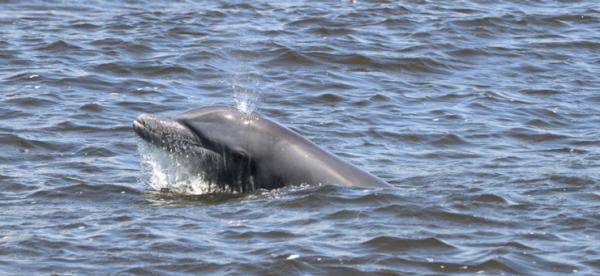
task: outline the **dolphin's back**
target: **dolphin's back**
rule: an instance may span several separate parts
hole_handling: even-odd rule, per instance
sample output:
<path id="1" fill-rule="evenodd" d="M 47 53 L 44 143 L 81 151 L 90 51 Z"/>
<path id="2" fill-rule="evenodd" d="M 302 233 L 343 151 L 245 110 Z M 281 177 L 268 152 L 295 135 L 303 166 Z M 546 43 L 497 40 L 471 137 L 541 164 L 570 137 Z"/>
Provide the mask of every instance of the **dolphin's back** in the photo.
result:
<path id="1" fill-rule="evenodd" d="M 261 117 L 260 128 L 269 129 L 272 135 L 278 136 L 277 142 L 273 147 L 274 154 L 279 153 L 279 158 L 275 158 L 278 164 L 273 167 L 288 168 L 288 174 L 290 167 L 294 168 L 295 172 L 291 173 L 296 179 L 289 177 L 292 184 L 309 183 L 338 184 L 367 187 L 383 187 L 390 186 L 388 183 L 373 175 L 343 160 L 332 153 L 324 149 L 292 130 L 276 122 L 265 117 Z"/>

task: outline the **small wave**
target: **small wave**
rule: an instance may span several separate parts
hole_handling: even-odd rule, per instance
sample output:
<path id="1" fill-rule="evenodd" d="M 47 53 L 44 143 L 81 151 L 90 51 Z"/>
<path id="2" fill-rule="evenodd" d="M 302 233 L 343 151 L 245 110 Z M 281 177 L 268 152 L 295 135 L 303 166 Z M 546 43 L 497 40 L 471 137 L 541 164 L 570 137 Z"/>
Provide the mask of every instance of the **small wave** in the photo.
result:
<path id="1" fill-rule="evenodd" d="M 480 158 L 484 156 L 479 153 L 471 152 L 467 151 L 445 150 L 436 150 L 432 151 L 426 151 L 413 155 L 418 158 L 422 158 L 431 160 L 440 159 L 466 159 L 464 160 L 475 158 Z"/>
<path id="2" fill-rule="evenodd" d="M 560 184 L 564 184 L 578 186 L 586 186 L 595 184 L 597 182 L 585 176 L 573 176 L 557 175 L 553 175 L 548 178 L 548 180 Z"/>
<path id="3" fill-rule="evenodd" d="M 427 268 L 430 272 L 433 271 L 436 273 L 443 274 L 454 273 L 471 275 L 501 275 L 505 273 L 518 274 L 524 271 L 522 266 L 513 262 L 512 258 L 499 257 L 487 258 L 483 260 L 469 260 L 453 262 L 451 261 L 445 261 L 449 258 L 445 257 L 435 258 L 431 257 L 427 257 L 422 259 L 399 259 L 402 267 L 411 266 L 421 266 Z M 398 258 L 389 261 L 398 262 Z"/>
<path id="4" fill-rule="evenodd" d="M 553 89 L 545 89 L 541 88 L 535 89 L 536 88 L 532 88 L 528 89 L 524 89 L 519 91 L 521 93 L 534 96 L 548 96 L 559 95 L 561 92 L 557 90 Z"/>
<path id="5" fill-rule="evenodd" d="M 73 244 L 69 242 L 61 240 L 57 241 L 58 240 L 52 240 L 44 237 L 40 237 L 32 235 L 26 238 L 27 239 L 22 239 L 17 242 L 18 246 L 24 249 L 30 249 L 36 252 L 40 252 L 37 254 L 42 254 L 42 252 L 52 251 L 56 250 L 60 250 L 64 248 L 72 248 Z"/>
<path id="6" fill-rule="evenodd" d="M 274 65 L 284 65 L 296 66 L 300 65 L 305 66 L 319 64 L 319 63 L 328 64 L 341 65 L 355 69 L 366 69 L 364 68 L 378 69 L 386 71 L 404 71 L 414 73 L 447 73 L 447 71 L 454 68 L 450 65 L 431 57 L 398 57 L 394 58 L 388 57 L 383 58 L 353 53 L 354 54 L 337 53 L 329 51 L 301 51 L 276 44 L 277 49 L 266 54 L 275 56 L 267 61 L 267 64 Z"/>
<path id="7" fill-rule="evenodd" d="M 22 184 L 14 182 L 6 182 L 2 184 L 2 191 L 5 192 L 16 192 L 27 191 L 31 191 L 36 189 L 36 187 L 24 184 Z M 10 179 L 11 177 L 0 175 L 0 180 Z"/>
<path id="8" fill-rule="evenodd" d="M 455 195 L 450 198 L 454 201 L 466 202 L 465 201 L 470 203 L 468 204 L 477 203 L 485 203 L 502 204 L 506 204 L 510 203 L 506 199 L 499 195 L 495 194 L 483 193 L 485 194 L 469 195 Z"/>
<path id="9" fill-rule="evenodd" d="M 254 5 L 247 3 L 221 3 L 220 6 L 221 9 L 227 10 L 231 9 L 240 10 L 253 10 L 257 9 Z"/>
<path id="10" fill-rule="evenodd" d="M 599 103 L 600 103 L 600 96 L 589 96 L 591 97 L 586 97 L 585 100 L 588 101 Z"/>
<path id="11" fill-rule="evenodd" d="M 135 63 L 137 64 L 130 64 L 119 62 L 110 62 L 93 66 L 93 69 L 99 72 L 104 73 L 111 73 L 120 75 L 124 75 L 139 74 L 146 76 L 164 76 L 171 75 L 188 74 L 192 71 L 182 66 L 174 65 L 167 65 L 145 64 Z"/>
<path id="12" fill-rule="evenodd" d="M 451 56 L 461 58 L 485 57 L 490 57 L 490 52 L 480 48 L 462 48 L 460 49 L 447 51 L 446 53 Z"/>
<path id="13" fill-rule="evenodd" d="M 153 113 L 164 112 L 169 111 L 168 106 L 162 105 L 156 103 L 143 100 L 138 100 L 140 101 L 120 101 L 116 102 L 116 105 L 131 110 L 144 113 Z"/>
<path id="14" fill-rule="evenodd" d="M 62 187 L 49 189 L 48 188 L 36 191 L 27 197 L 40 198 L 48 198 L 53 199 L 59 198 L 82 199 L 111 200 L 115 194 L 122 194 L 140 196 L 141 192 L 130 187 L 110 184 L 98 184 L 94 185 L 90 184 L 75 184 Z"/>
<path id="15" fill-rule="evenodd" d="M 582 261 L 582 263 L 587 265 L 591 267 L 591 268 L 595 268 L 596 270 L 600 270 L 600 258 L 594 258 L 594 259 Z"/>
<path id="16" fill-rule="evenodd" d="M 375 137 L 391 139 L 402 141 L 411 142 L 420 142 L 427 141 L 429 136 L 424 134 L 394 132 L 386 130 L 379 130 L 372 128 L 370 128 L 367 134 L 370 136 Z"/>
<path id="17" fill-rule="evenodd" d="M 506 242 L 486 243 L 473 244 L 473 246 L 481 246 L 500 247 L 504 247 L 513 248 L 519 250 L 534 250 L 536 249 L 532 247 L 527 245 L 522 242 L 516 241 L 508 241 Z"/>
<path id="18" fill-rule="evenodd" d="M 548 142 L 562 140 L 569 138 L 570 137 L 565 135 L 549 132 L 541 133 L 531 129 L 523 128 L 513 128 L 509 130 L 503 132 L 504 135 L 517 139 L 530 142 Z"/>
<path id="19" fill-rule="evenodd" d="M 552 126 L 553 125 L 544 120 L 538 119 L 534 119 L 526 122 L 526 125 L 543 128 Z"/>
<path id="20" fill-rule="evenodd" d="M 497 258 L 491 258 L 486 260 L 469 266 L 472 271 L 476 271 L 479 273 L 489 273 L 506 272 L 514 274 L 518 274 L 519 269 L 511 266 L 511 262 L 509 259 L 501 257 L 500 258 L 496 257 Z"/>
<path id="21" fill-rule="evenodd" d="M 209 33 L 201 31 L 203 29 L 199 28 L 196 29 L 188 27 L 179 26 L 169 29 L 167 32 L 171 34 L 180 35 L 187 35 L 195 37 L 193 38 L 201 37 L 209 35 Z"/>
<path id="22" fill-rule="evenodd" d="M 46 106 L 51 105 L 56 103 L 53 101 L 41 98 L 31 97 L 19 97 L 17 98 L 12 98 L 4 101 L 4 102 L 13 104 L 25 107 L 35 107 Z"/>
<path id="23" fill-rule="evenodd" d="M 579 25 L 583 24 L 598 23 L 598 17 L 588 14 L 569 14 L 547 15 L 534 15 L 536 14 L 525 16 L 522 20 L 523 23 L 542 26 L 559 27 L 566 27 L 571 24 L 575 24 Z"/>
<path id="24" fill-rule="evenodd" d="M 297 238 L 301 236 L 297 234 L 286 231 L 280 230 L 256 231 L 241 231 L 227 230 L 220 233 L 220 234 L 227 238 L 234 239 L 238 239 L 246 241 L 256 239 L 262 241 L 267 241 L 272 239 L 276 240 L 283 239 Z"/>
<path id="25" fill-rule="evenodd" d="M 372 96 L 371 96 L 367 99 L 362 99 L 354 101 L 351 104 L 358 107 L 366 107 L 372 104 L 389 104 L 394 101 L 393 99 L 384 95 L 380 94 L 376 94 Z M 351 86 L 348 86 L 350 87 L 344 87 L 343 90 L 347 90 L 355 87 Z"/>
<path id="26" fill-rule="evenodd" d="M 183 205 L 191 204 L 192 205 L 213 205 L 235 201 L 237 202 L 243 198 L 252 196 L 252 194 L 239 193 L 235 194 L 228 192 L 221 192 L 213 191 L 209 193 L 199 194 L 182 193 L 178 191 L 174 191 L 168 188 L 166 188 L 158 191 L 152 190 L 144 194 L 144 203 L 153 206 Z"/>
<path id="27" fill-rule="evenodd" d="M 339 36 L 346 35 L 350 34 L 354 32 L 354 28 L 342 27 L 332 27 L 318 26 L 320 27 L 316 27 L 310 28 L 306 31 L 311 32 L 319 35 L 332 36 Z"/>
<path id="28" fill-rule="evenodd" d="M 371 101 L 376 102 L 388 102 L 393 99 L 383 94 L 376 94 L 369 97 L 370 102 Z"/>
<path id="29" fill-rule="evenodd" d="M 438 146 L 448 146 L 452 145 L 452 146 L 469 144 L 468 142 L 458 135 L 454 134 L 450 133 L 452 134 L 445 134 L 438 138 L 431 141 L 431 144 Z"/>
<path id="30" fill-rule="evenodd" d="M 99 28 L 100 26 L 87 22 L 80 21 L 76 21 L 71 23 L 71 27 L 78 29 L 90 30 Z"/>
<path id="31" fill-rule="evenodd" d="M 33 139 L 27 139 L 15 134 L 0 134 L 0 144 L 13 145 L 18 147 L 22 149 L 27 149 L 40 148 L 49 150 L 60 151 L 64 151 L 68 148 L 74 147 L 73 145 L 67 144 L 63 144 L 55 142 L 51 142 Z"/>
<path id="32" fill-rule="evenodd" d="M 451 92 L 449 93 L 443 93 L 436 95 L 429 96 L 429 95 L 424 98 L 428 100 L 430 100 L 429 99 L 437 101 L 460 101 L 474 98 L 476 95 L 472 93 L 463 93 Z M 446 111 L 441 111 L 444 112 Z M 437 114 L 440 115 L 442 114 Z"/>
<path id="33" fill-rule="evenodd" d="M 307 17 L 301 19 L 295 20 L 287 23 L 286 26 L 291 27 L 317 26 L 339 27 L 343 27 L 343 26 L 348 24 L 343 22 L 338 22 L 333 20 L 321 17 Z"/>
<path id="34" fill-rule="evenodd" d="M 5 78 L 5 80 L 10 81 L 23 82 L 21 81 L 33 82 L 37 82 L 41 80 L 44 80 L 44 77 L 34 73 L 25 71 L 27 72 L 19 72 L 11 75 Z"/>
<path id="35" fill-rule="evenodd" d="M 104 39 L 100 39 L 92 41 L 91 44 L 97 46 L 112 46 L 118 44 L 120 44 L 126 42 L 120 39 L 110 38 L 102 38 Z"/>
<path id="36" fill-rule="evenodd" d="M 113 38 L 105 38 L 103 39 L 95 40 L 90 43 L 95 46 L 100 46 L 109 49 L 114 49 L 112 48 L 120 49 L 126 51 L 130 53 L 150 53 L 155 51 L 153 48 L 147 45 L 139 43 L 127 41 L 121 39 Z"/>
<path id="37" fill-rule="evenodd" d="M 315 99 L 318 101 L 333 104 L 343 101 L 343 97 L 341 97 L 341 96 L 329 93 L 326 93 L 318 95 Z"/>
<path id="38" fill-rule="evenodd" d="M 531 241 L 535 240 L 542 241 L 561 241 L 562 239 L 561 237 L 555 234 L 546 232 L 524 232 L 514 236 L 519 238 L 520 239 Z"/>
<path id="39" fill-rule="evenodd" d="M 443 134 L 427 134 L 405 133 L 397 133 L 389 131 L 381 130 L 376 130 L 372 128 L 368 131 L 368 135 L 376 137 L 392 138 L 395 140 L 413 143 L 417 143 L 430 144 L 437 146 L 452 146 L 467 145 L 471 143 L 461 136 L 453 133 Z M 478 154 L 464 152 L 463 154 L 476 156 Z M 450 119 L 454 119 L 451 116 Z"/>
<path id="40" fill-rule="evenodd" d="M 82 149 L 78 151 L 77 152 L 76 154 L 84 156 L 107 157 L 111 157 L 116 155 L 115 153 L 107 149 L 103 148 L 95 147 L 91 146 Z"/>
<path id="41" fill-rule="evenodd" d="M 360 188 L 335 185 L 308 185 L 305 187 L 299 186 L 286 187 L 286 191 L 293 197 L 287 197 L 281 200 L 271 201 L 266 204 L 278 208 L 321 208 L 326 201 L 328 205 L 342 204 L 352 206 L 358 206 L 362 207 L 369 206 L 380 207 L 380 206 L 402 201 L 402 197 L 396 194 L 385 192 L 385 188 L 380 190 L 375 188 L 367 190 Z"/>
<path id="42" fill-rule="evenodd" d="M 188 241 L 180 241 L 185 239 L 181 238 L 176 240 L 167 240 L 165 241 L 161 240 L 153 242 L 148 246 L 151 251 L 158 252 L 181 253 L 183 252 L 188 253 L 193 253 L 197 248 Z"/>
<path id="43" fill-rule="evenodd" d="M 198 50 L 188 53 L 184 53 L 176 59 L 180 64 L 191 63 L 201 63 L 214 58 L 215 59 L 225 59 L 226 57 L 217 52 L 206 50 L 198 49 Z M 256 52 L 250 52 L 250 54 L 254 54 Z"/>
<path id="44" fill-rule="evenodd" d="M 94 112 L 102 112 L 103 110 L 103 106 L 97 103 L 84 103 L 86 104 L 82 104 L 79 108 L 80 110 Z"/>
<path id="45" fill-rule="evenodd" d="M 466 27 L 494 28 L 501 28 L 512 23 L 517 23 L 516 17 L 510 15 L 505 16 L 495 16 L 479 17 L 473 18 L 473 17 L 466 19 L 463 18 L 450 21 L 450 23 L 457 26 Z"/>
<path id="46" fill-rule="evenodd" d="M 375 248 L 378 250 L 389 251 L 416 250 L 451 250 L 456 248 L 440 239 L 433 237 L 426 238 L 420 239 L 407 239 L 390 236 L 379 236 L 362 243 L 364 245 Z"/>
<path id="47" fill-rule="evenodd" d="M 88 125 L 80 124 L 74 122 L 70 120 L 66 121 L 63 121 L 55 124 L 49 127 L 44 128 L 41 130 L 60 132 L 79 132 L 83 133 L 102 132 L 131 132 L 130 126 L 124 127 L 120 126 L 104 127 L 100 127 L 92 125 Z"/>
<path id="48" fill-rule="evenodd" d="M 376 24 L 379 24 L 390 27 L 402 27 L 413 26 L 416 22 L 413 20 L 406 18 L 387 18 Z"/>
<path id="49" fill-rule="evenodd" d="M 462 225 L 510 225 L 510 222 L 507 222 L 486 217 L 479 216 L 447 210 L 440 208 L 436 207 L 414 210 L 414 211 L 403 214 L 403 216 L 409 216 L 418 217 L 422 219 L 429 219 L 440 220 L 454 223 L 458 223 Z"/>
<path id="50" fill-rule="evenodd" d="M 15 110 L 3 108 L 0 107 L 0 118 L 4 119 L 5 120 L 17 118 L 26 118 L 32 116 L 33 116 L 33 114 L 18 110 Z"/>
<path id="51" fill-rule="evenodd" d="M 532 47 L 544 48 L 549 49 L 579 49 L 592 50 L 596 50 L 600 48 L 600 42 L 587 40 L 573 40 L 571 41 L 549 42 L 539 42 L 533 43 Z"/>
<path id="52" fill-rule="evenodd" d="M 70 44 L 62 40 L 58 40 L 58 41 L 53 42 L 45 46 L 38 48 L 38 50 L 48 51 L 57 52 L 82 49 L 81 48 L 72 44 Z"/>
<path id="53" fill-rule="evenodd" d="M 107 30 L 108 29 L 115 30 L 130 30 L 135 28 L 135 26 L 131 24 L 127 23 L 120 21 L 122 22 L 111 22 L 106 25 Z M 125 21 L 124 19 L 123 21 Z"/>
<path id="54" fill-rule="evenodd" d="M 590 151 L 582 149 L 575 148 L 569 147 L 564 147 L 560 148 L 553 148 L 541 150 L 540 152 L 552 153 L 567 154 L 585 154 L 590 153 Z"/>
<path id="55" fill-rule="evenodd" d="M 324 62 L 345 65 L 354 68 L 371 68 L 394 71 L 405 71 L 415 73 L 444 73 L 451 67 L 433 58 L 427 57 L 413 57 L 389 58 L 382 59 L 375 57 L 371 57 L 359 54 L 334 54 L 322 52 L 309 52 L 305 54 L 314 59 Z"/>
<path id="56" fill-rule="evenodd" d="M 550 69 L 544 66 L 540 65 L 535 65 L 531 63 L 522 63 L 512 67 L 510 70 L 517 71 L 530 74 L 537 73 L 541 73 L 549 71 Z"/>
<path id="57" fill-rule="evenodd" d="M 304 54 L 300 53 L 288 48 L 283 49 L 279 50 L 275 53 L 275 57 L 268 60 L 268 64 L 275 65 L 287 65 L 296 66 L 301 65 L 305 66 L 318 64 L 312 58 Z"/>
<path id="58" fill-rule="evenodd" d="M 114 88 L 115 84 L 109 81 L 105 78 L 100 76 L 94 75 L 84 75 L 86 76 L 69 77 L 65 77 L 52 80 L 49 80 L 48 83 L 56 85 L 60 87 L 66 87 L 71 86 L 76 87 L 80 87 L 92 90 L 103 91 L 109 91 Z"/>
<path id="59" fill-rule="evenodd" d="M 364 210 L 341 210 L 324 216 L 325 219 L 330 220 L 336 220 L 355 219 L 361 217 L 362 215 L 366 215 Z"/>

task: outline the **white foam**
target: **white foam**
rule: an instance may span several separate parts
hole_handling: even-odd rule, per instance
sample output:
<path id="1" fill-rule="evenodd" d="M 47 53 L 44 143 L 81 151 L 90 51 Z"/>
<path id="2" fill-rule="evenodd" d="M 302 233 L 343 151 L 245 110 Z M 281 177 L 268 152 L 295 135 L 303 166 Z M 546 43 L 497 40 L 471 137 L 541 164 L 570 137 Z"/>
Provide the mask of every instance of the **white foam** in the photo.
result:
<path id="1" fill-rule="evenodd" d="M 169 153 L 160 148 L 142 141 L 138 142 L 138 151 L 140 155 L 141 167 L 142 174 L 141 181 L 148 184 L 151 189 L 158 191 L 166 189 L 172 192 L 197 195 L 209 193 L 218 191 L 215 185 L 210 185 L 205 179 L 203 171 L 201 167 L 203 158 L 214 158 L 214 156 L 198 156 L 198 152 L 193 156 L 183 153 Z"/>

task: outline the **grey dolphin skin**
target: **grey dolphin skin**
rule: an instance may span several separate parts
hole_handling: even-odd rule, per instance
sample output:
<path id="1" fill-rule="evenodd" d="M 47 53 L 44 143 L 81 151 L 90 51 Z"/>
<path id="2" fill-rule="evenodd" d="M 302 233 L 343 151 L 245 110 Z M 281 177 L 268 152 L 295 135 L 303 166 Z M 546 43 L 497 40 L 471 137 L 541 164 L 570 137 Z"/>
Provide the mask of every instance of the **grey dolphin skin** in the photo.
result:
<path id="1" fill-rule="evenodd" d="M 197 108 L 178 115 L 172 119 L 161 118 L 157 116 L 144 114 L 139 116 L 133 123 L 134 130 L 142 139 L 169 152 L 191 156 L 202 156 L 203 161 L 199 163 L 206 179 L 212 185 L 216 185 L 223 190 L 243 192 L 259 189 L 274 189 L 289 185 L 307 184 L 338 184 L 365 187 L 386 187 L 390 185 L 377 177 L 358 168 L 340 159 L 289 129 L 256 113 L 246 114 L 233 108 L 220 106 L 210 106 Z"/>

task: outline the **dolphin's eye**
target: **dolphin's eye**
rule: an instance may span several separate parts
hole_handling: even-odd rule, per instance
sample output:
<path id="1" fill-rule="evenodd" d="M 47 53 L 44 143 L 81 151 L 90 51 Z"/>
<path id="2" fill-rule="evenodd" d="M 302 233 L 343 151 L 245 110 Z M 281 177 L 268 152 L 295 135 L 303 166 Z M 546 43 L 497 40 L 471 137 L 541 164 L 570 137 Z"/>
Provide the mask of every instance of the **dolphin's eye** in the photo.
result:
<path id="1" fill-rule="evenodd" d="M 232 153 L 232 157 L 237 160 L 248 160 L 249 158 L 247 153 L 243 150 L 239 150 Z"/>

